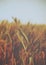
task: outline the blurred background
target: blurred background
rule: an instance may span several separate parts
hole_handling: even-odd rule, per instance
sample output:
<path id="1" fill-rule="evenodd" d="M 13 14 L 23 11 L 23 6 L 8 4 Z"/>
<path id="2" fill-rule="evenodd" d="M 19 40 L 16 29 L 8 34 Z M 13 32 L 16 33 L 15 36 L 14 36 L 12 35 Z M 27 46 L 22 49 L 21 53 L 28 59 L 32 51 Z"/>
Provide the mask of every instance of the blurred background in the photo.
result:
<path id="1" fill-rule="evenodd" d="M 7 20 L 12 21 L 12 17 L 16 17 L 21 20 L 22 23 L 27 23 L 29 20 L 30 23 L 37 24 L 46 24 L 46 0 L 0 0 L 0 20 L 5 19 L 9 19 Z"/>

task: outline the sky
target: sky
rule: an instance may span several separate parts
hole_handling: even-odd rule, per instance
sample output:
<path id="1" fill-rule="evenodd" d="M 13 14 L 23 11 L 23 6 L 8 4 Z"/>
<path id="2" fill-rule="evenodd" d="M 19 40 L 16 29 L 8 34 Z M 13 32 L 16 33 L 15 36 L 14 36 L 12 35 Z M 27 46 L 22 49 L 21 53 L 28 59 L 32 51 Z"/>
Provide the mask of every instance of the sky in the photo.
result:
<path id="1" fill-rule="evenodd" d="M 27 23 L 29 20 L 30 23 L 37 24 L 46 24 L 46 0 L 0 0 L 0 20 L 7 19 L 10 21 L 12 21 L 12 17 L 15 17 L 21 20 L 22 23 Z"/>

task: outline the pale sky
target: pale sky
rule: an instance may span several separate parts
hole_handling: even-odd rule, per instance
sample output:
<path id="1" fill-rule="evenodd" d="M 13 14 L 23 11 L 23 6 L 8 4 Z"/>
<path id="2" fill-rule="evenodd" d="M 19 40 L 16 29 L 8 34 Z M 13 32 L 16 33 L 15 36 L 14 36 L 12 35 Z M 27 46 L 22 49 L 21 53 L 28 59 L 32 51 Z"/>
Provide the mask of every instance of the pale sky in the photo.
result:
<path id="1" fill-rule="evenodd" d="M 27 23 L 29 21 L 32 23 L 42 24 L 46 24 L 46 0 L 0 0 L 0 20 L 5 19 L 9 19 L 7 20 L 12 21 L 12 16 L 15 17 L 16 17 L 22 21 L 22 23 Z"/>

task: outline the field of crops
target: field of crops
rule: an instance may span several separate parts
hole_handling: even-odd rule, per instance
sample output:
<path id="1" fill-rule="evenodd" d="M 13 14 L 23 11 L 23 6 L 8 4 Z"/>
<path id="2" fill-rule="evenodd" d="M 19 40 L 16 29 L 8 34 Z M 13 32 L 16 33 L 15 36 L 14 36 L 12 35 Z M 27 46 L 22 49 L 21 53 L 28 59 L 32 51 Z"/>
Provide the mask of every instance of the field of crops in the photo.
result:
<path id="1" fill-rule="evenodd" d="M 46 24 L 30 24 L 29 22 L 26 24 L 22 24 L 20 20 L 15 19 L 14 21 L 10 23 L 8 20 L 2 20 L 0 23 L 0 65 L 46 65 Z"/>

